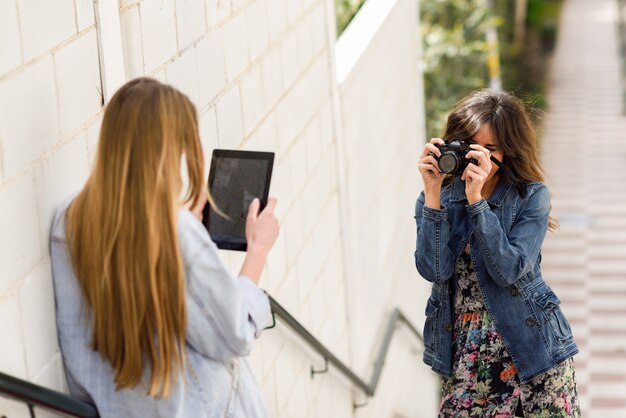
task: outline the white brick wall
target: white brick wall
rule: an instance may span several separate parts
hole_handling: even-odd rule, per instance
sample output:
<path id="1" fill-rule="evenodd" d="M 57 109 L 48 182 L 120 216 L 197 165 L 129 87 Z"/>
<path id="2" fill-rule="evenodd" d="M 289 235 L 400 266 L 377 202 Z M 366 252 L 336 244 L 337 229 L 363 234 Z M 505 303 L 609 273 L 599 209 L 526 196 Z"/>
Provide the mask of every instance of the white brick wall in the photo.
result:
<path id="1" fill-rule="evenodd" d="M 93 2 L 88 0 L 33 1 L 28 0 L 5 0 L 0 3 L 0 25 L 3 29 L 0 40 L 0 166 L 0 290 L 0 371 L 58 390 L 66 390 L 56 336 L 52 282 L 48 253 L 48 232 L 54 209 L 65 196 L 81 187 L 88 174 L 88 143 L 94 144 L 101 114 L 100 77 Z M 1 398 L 0 414 L 13 418 L 29 416 L 25 406 Z"/>
<path id="2" fill-rule="evenodd" d="M 217 103 L 216 107 L 218 135 L 218 143 L 221 148 L 235 148 L 243 141 L 243 122 L 241 106 L 241 98 L 239 86 L 237 85 L 224 93 Z"/>
<path id="3" fill-rule="evenodd" d="M 393 307 L 401 306 L 419 325 L 426 292 L 414 273 L 411 258 L 413 242 L 412 207 L 417 188 L 414 157 L 421 138 L 417 62 L 414 0 L 400 0 L 344 83 L 335 82 L 334 20 L 330 17 L 333 0 L 120 0 L 120 19 L 127 79 L 146 74 L 177 86 L 197 104 L 206 159 L 215 147 L 276 151 L 271 194 L 277 196 L 281 234 L 269 258 L 261 285 L 364 379 L 369 379 L 381 332 Z M 102 115 L 99 66 L 93 0 L 32 1 L 4 0 L 0 6 L 0 51 L 0 229 L 4 239 L 0 240 L 0 370 L 60 390 L 66 390 L 55 332 L 47 238 L 54 208 L 67 195 L 83 186 L 93 160 Z M 366 399 L 335 371 L 310 379 L 310 367 L 323 368 L 323 361 L 281 323 L 263 335 L 250 356 L 272 417 L 432 416 L 436 385 L 416 354 L 414 341 L 404 330 L 397 334 L 375 398 L 365 407 L 353 412 L 352 402 Z M 0 415 L 27 416 L 26 409 L 0 398 Z M 243 254 L 224 252 L 225 261 L 236 271 Z"/>
<path id="4" fill-rule="evenodd" d="M 95 19 L 94 4 L 92 0 L 75 0 L 77 28 L 79 32 L 87 28 L 92 27 L 95 23 Z"/>
<path id="5" fill-rule="evenodd" d="M 0 267 L 2 274 L 0 281 L 0 290 L 2 295 L 10 291 L 34 266 L 38 262 L 44 257 L 43 245 L 40 235 L 40 227 L 37 212 L 37 199 L 32 171 L 12 181 L 8 184 L 4 184 L 0 193 L 0 224 L 3 238 L 0 242 Z M 9 318 L 3 316 L 2 319 Z"/>
<path id="6" fill-rule="evenodd" d="M 143 52 L 145 71 L 146 75 L 152 73 L 166 61 L 174 57 L 178 49 L 177 44 L 177 40 L 175 10 L 175 4 L 174 0 L 163 0 L 161 1 L 144 1 L 140 3 L 141 28 L 143 47 Z"/>
<path id="7" fill-rule="evenodd" d="M 225 60 L 227 79 L 231 81 L 235 80 L 247 67 L 249 63 L 248 38 L 246 23 L 246 17 L 244 13 L 238 13 L 224 24 L 223 35 L 224 42 Z"/>
<path id="8" fill-rule="evenodd" d="M 47 55 L 16 73 L 9 79 L 3 79 L 0 83 L 0 139 L 3 151 L 3 166 L 5 179 L 9 179 L 40 157 L 47 150 L 51 147 L 59 131 L 59 121 L 53 62 L 51 56 Z"/>
<path id="9" fill-rule="evenodd" d="M 0 73 L 4 73 L 13 68 L 17 67 L 21 62 L 21 56 L 20 43 L 15 41 L 20 37 L 19 29 L 18 16 L 16 5 L 14 2 L 0 2 L 0 25 L 3 29 L 3 33 L 0 37 L 0 51 L 2 51 L 2 60 L 0 60 Z"/>
<path id="10" fill-rule="evenodd" d="M 210 28 L 216 25 L 228 17 L 231 11 L 231 0 L 206 0 L 206 17 L 209 27 Z"/>
<path id="11" fill-rule="evenodd" d="M 73 192 L 80 190 L 89 174 L 89 163 L 86 137 L 87 131 L 83 130 L 75 137 L 64 143 L 53 153 L 42 160 L 35 169 L 35 181 L 38 206 L 39 222 L 41 233 L 41 240 L 44 246 L 44 253 L 48 252 L 48 240 L 50 225 L 56 206 L 67 196 Z"/>
<path id="12" fill-rule="evenodd" d="M 240 84 L 241 92 L 242 115 L 243 117 L 244 133 L 247 137 L 255 130 L 265 114 L 265 105 L 264 94 L 262 86 L 261 68 L 258 66 L 252 69 L 247 74 Z"/>
<path id="13" fill-rule="evenodd" d="M 222 30 L 217 30 L 210 33 L 202 39 L 196 45 L 196 52 L 198 79 L 199 99 L 199 106 L 202 108 L 212 101 L 224 88 L 226 84 L 226 77 L 224 57 L 224 47 L 222 34 Z"/>
<path id="14" fill-rule="evenodd" d="M 189 48 L 178 55 L 174 61 L 167 65 L 165 69 L 165 76 L 168 83 L 173 85 L 187 95 L 194 103 L 198 103 L 199 92 L 198 89 L 198 76 L 196 56 L 196 52 L 194 48 Z"/>
<path id="15" fill-rule="evenodd" d="M 140 9 L 138 5 L 133 6 L 123 10 L 120 15 L 120 22 L 122 34 L 125 41 L 123 44 L 124 49 L 125 69 L 127 79 L 131 79 L 140 76 L 144 74 L 143 48 L 142 43 Z"/>
<path id="16" fill-rule="evenodd" d="M 178 47 L 180 51 L 188 46 L 199 39 L 206 31 L 206 14 L 204 1 L 198 0 L 176 0 L 176 18 L 178 41 Z"/>
<path id="17" fill-rule="evenodd" d="M 54 357 L 58 349 L 54 317 L 49 314 L 54 311 L 53 287 L 50 278 L 50 263 L 42 263 L 32 271 L 25 280 L 19 291 L 19 299 L 22 310 L 22 319 L 25 324 L 37 324 L 37 326 L 24 327 L 23 332 L 26 359 L 26 368 L 27 376 L 31 379 L 37 376 Z M 56 378 L 58 382 L 58 373 Z"/>
<path id="18" fill-rule="evenodd" d="M 267 49 L 269 42 L 269 34 L 267 9 L 265 0 L 257 0 L 248 7 L 245 12 L 245 16 L 247 29 L 249 50 L 249 57 L 251 62 L 255 62 L 260 55 Z"/>
<path id="19" fill-rule="evenodd" d="M 102 106 L 102 98 L 100 92 L 100 75 L 97 45 L 96 32 L 93 28 L 66 45 L 54 54 L 55 70 L 58 98 L 58 106 L 61 135 L 71 134 L 98 113 Z"/>
<path id="20" fill-rule="evenodd" d="M 348 214 L 346 221 L 350 251 L 354 256 L 348 267 L 347 283 L 349 326 L 348 335 L 351 340 L 353 366 L 359 374 L 366 376 L 371 367 L 373 353 L 359 348 L 379 341 L 388 316 L 394 307 L 400 307 L 418 327 L 423 323 L 423 310 L 430 286 L 416 275 L 412 258 L 415 227 L 413 217 L 414 203 L 419 187 L 416 167 L 418 151 L 423 140 L 418 93 L 417 45 L 414 35 L 416 28 L 411 26 L 417 14 L 416 3 L 408 0 L 398 0 L 340 87 L 342 139 L 344 145 L 347 191 L 343 196 L 346 202 Z M 421 351 L 414 351 L 414 342 L 404 330 L 396 336 L 380 385 L 380 391 L 367 408 L 359 411 L 358 416 L 390 416 L 390 411 L 402 416 L 436 416 L 436 380 L 421 362 Z M 419 392 L 420 402 L 411 402 Z"/>
<path id="21" fill-rule="evenodd" d="M 21 38 L 24 57 L 24 61 L 28 61 L 58 45 L 76 32 L 76 16 L 73 0 L 45 0 L 41 1 L 23 0 L 17 0 L 20 19 Z"/>

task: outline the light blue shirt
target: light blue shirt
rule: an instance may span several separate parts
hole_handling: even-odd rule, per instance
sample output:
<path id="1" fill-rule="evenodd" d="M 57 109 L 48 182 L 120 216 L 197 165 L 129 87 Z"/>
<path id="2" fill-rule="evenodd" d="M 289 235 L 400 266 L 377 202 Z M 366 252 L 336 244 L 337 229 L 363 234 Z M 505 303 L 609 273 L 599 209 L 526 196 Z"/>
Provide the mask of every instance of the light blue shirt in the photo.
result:
<path id="1" fill-rule="evenodd" d="M 267 417 L 266 410 L 261 392 L 246 358 L 250 351 L 253 340 L 272 322 L 268 296 L 245 276 L 233 277 L 220 259 L 217 248 L 204 227 L 189 211 L 181 209 L 178 216 L 178 230 L 180 247 L 186 276 L 186 295 L 187 317 L 186 344 L 188 363 L 184 377 L 180 376 L 168 399 L 155 399 L 146 395 L 149 379 L 149 370 L 144 370 L 143 382 L 134 388 L 116 391 L 111 364 L 90 347 L 92 335 L 90 320 L 84 314 L 85 308 L 79 285 L 73 271 L 66 242 L 65 227 L 65 214 L 71 198 L 57 210 L 51 231 L 50 246 L 54 284 L 58 337 L 68 385 L 71 394 L 96 406 L 101 417 L 164 417 Z"/>

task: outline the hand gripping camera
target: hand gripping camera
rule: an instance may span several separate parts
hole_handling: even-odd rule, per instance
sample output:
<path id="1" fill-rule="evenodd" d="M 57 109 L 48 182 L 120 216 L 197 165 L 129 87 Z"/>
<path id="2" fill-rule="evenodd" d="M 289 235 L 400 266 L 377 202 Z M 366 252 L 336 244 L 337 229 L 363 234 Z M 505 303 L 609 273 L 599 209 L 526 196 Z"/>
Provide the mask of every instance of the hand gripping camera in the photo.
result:
<path id="1" fill-rule="evenodd" d="M 471 163 L 478 164 L 477 160 L 473 158 L 471 159 L 466 158 L 467 153 L 472 150 L 467 142 L 460 140 L 453 140 L 442 145 L 437 146 L 441 152 L 441 156 L 434 156 L 438 163 L 439 168 L 443 173 L 455 175 L 461 175 L 467 166 Z"/>

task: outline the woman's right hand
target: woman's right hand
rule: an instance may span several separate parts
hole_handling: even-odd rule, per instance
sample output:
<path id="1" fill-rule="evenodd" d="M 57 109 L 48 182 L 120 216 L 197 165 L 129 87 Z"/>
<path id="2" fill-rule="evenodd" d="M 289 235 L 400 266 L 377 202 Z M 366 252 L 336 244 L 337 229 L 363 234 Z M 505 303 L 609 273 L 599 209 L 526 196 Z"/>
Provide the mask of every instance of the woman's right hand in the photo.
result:
<path id="1" fill-rule="evenodd" d="M 442 145 L 446 143 L 440 138 L 433 138 L 424 146 L 419 163 L 419 170 L 424 182 L 425 206 L 435 209 L 440 209 L 440 193 L 445 174 L 440 171 L 438 166 L 438 162 L 435 156 L 440 157 L 441 153 L 439 149 L 436 145 Z"/>
<path id="2" fill-rule="evenodd" d="M 246 257 L 241 268 L 240 275 L 248 277 L 257 285 L 266 260 L 267 254 L 273 246 L 278 236 L 279 229 L 278 220 L 274 214 L 274 210 L 277 202 L 275 198 L 270 198 L 266 207 L 259 214 L 260 203 L 259 199 L 255 198 L 250 205 L 246 221 L 246 229 L 245 233 L 247 242 L 247 252 Z"/>
<path id="3" fill-rule="evenodd" d="M 440 189 L 445 175 L 439 169 L 437 160 L 435 156 L 439 157 L 441 153 L 439 149 L 436 145 L 443 145 L 445 142 L 440 138 L 432 138 L 424 147 L 421 154 L 419 162 L 419 170 L 424 182 L 424 186 L 425 190 Z"/>
<path id="4" fill-rule="evenodd" d="M 251 203 L 249 209 L 246 222 L 246 231 L 245 231 L 248 249 L 249 252 L 258 252 L 266 255 L 270 250 L 274 244 L 277 238 L 279 230 L 278 220 L 274 214 L 275 207 L 277 202 L 276 198 L 269 198 L 268 202 L 263 211 L 259 212 L 260 202 L 256 197 Z"/>

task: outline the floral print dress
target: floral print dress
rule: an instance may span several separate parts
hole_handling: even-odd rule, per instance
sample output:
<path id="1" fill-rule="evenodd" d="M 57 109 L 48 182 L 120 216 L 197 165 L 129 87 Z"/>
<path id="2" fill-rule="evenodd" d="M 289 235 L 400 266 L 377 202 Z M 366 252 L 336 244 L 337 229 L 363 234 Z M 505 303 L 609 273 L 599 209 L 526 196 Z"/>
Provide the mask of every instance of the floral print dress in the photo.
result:
<path id="1" fill-rule="evenodd" d="M 454 305 L 455 318 L 453 348 L 453 365 L 452 376 L 444 380 L 442 386 L 442 400 L 439 411 L 439 418 L 455 418 L 476 417 L 511 418 L 515 417 L 540 418 L 580 417 L 580 413 L 573 360 L 569 359 L 547 372 L 536 377 L 527 383 L 520 383 L 516 368 L 506 349 L 502 339 L 485 307 L 476 276 L 468 245 L 456 262 L 457 288 Z"/>

